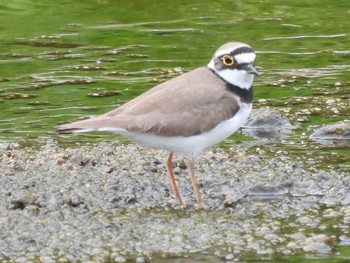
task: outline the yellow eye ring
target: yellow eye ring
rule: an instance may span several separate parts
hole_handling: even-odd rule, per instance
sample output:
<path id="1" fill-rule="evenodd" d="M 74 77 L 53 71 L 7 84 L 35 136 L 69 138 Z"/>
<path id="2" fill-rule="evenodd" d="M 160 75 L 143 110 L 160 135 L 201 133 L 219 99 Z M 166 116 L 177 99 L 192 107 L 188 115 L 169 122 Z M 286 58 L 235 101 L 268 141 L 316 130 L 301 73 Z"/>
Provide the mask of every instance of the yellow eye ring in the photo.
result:
<path id="1" fill-rule="evenodd" d="M 224 64 L 224 65 L 229 66 L 235 65 L 234 64 L 235 62 L 233 57 L 229 55 L 224 55 L 222 59 Z"/>

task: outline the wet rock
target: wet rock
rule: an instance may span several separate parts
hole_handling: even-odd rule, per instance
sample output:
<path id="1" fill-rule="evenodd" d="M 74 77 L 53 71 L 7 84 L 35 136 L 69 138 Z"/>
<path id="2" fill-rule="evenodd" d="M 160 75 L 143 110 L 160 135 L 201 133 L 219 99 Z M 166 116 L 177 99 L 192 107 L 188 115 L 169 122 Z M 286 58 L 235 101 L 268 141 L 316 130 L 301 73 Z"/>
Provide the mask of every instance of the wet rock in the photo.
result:
<path id="1" fill-rule="evenodd" d="M 281 196 L 286 194 L 290 191 L 288 190 L 294 185 L 291 183 L 286 183 L 288 184 L 284 184 L 277 186 L 267 186 L 261 185 L 255 186 L 249 189 L 248 188 L 248 193 L 250 196 L 254 196 L 255 198 L 262 197 L 266 197 Z"/>
<path id="2" fill-rule="evenodd" d="M 289 121 L 286 117 L 282 116 L 278 111 L 270 109 L 269 107 L 262 107 L 262 108 L 255 110 L 253 110 L 247 122 L 243 127 L 246 128 L 255 129 L 276 128 L 280 128 L 291 129 L 294 127 Z"/>
<path id="3" fill-rule="evenodd" d="M 293 126 L 285 116 L 282 116 L 280 112 L 273 110 L 268 107 L 263 107 L 257 110 L 253 110 L 242 130 L 244 134 L 257 138 L 262 138 L 269 139 L 276 138 L 281 139 L 287 137 L 291 132 L 291 130 L 297 127 Z"/>
<path id="4" fill-rule="evenodd" d="M 299 217 L 298 220 L 302 225 L 307 225 L 309 226 L 312 225 L 310 226 L 314 225 L 314 220 L 308 216 L 301 216 L 303 217 Z"/>
<path id="5" fill-rule="evenodd" d="M 342 198 L 341 203 L 343 206 L 348 205 L 350 205 L 350 190 L 349 188 L 346 192 L 344 197 Z"/>
<path id="6" fill-rule="evenodd" d="M 230 261 L 232 261 L 234 259 L 234 255 L 232 254 L 228 254 L 225 256 L 225 260 Z"/>
<path id="7" fill-rule="evenodd" d="M 102 88 L 94 88 L 92 93 L 89 93 L 88 96 L 91 97 L 109 97 L 114 96 L 121 95 L 121 91 L 109 90 Z"/>
<path id="8" fill-rule="evenodd" d="M 339 244 L 345 246 L 345 245 L 348 246 L 350 245 L 350 237 L 345 235 L 340 235 L 339 238 L 339 242 L 340 240 Z"/>
<path id="9" fill-rule="evenodd" d="M 312 252 L 322 254 L 329 254 L 333 248 L 331 247 L 332 241 L 331 237 L 326 235 L 320 234 L 321 235 L 317 235 L 310 237 L 304 239 L 299 241 L 298 244 L 305 252 Z"/>
<path id="10" fill-rule="evenodd" d="M 37 202 L 37 195 L 34 193 L 25 193 L 27 194 L 23 194 L 22 197 L 17 198 L 13 198 L 13 200 L 11 200 L 11 204 L 9 207 L 9 209 L 20 209 L 22 210 L 26 208 L 30 205 L 37 207 L 41 205 Z"/>
<path id="11" fill-rule="evenodd" d="M 68 197 L 63 199 L 62 202 L 63 205 L 67 205 L 72 207 L 76 207 L 83 203 L 83 202 L 80 198 L 79 196 L 75 196 L 71 197 Z"/>
<path id="12" fill-rule="evenodd" d="M 126 257 L 120 256 L 119 255 L 114 257 L 114 261 L 118 263 L 126 262 L 127 260 L 124 258 Z"/>
<path id="13" fill-rule="evenodd" d="M 19 99 L 29 99 L 37 97 L 37 95 L 33 94 L 20 93 L 14 92 L 10 92 L 8 93 L 4 93 L 0 94 L 0 97 L 2 97 L 6 99 L 14 100 Z"/>
<path id="14" fill-rule="evenodd" d="M 313 133 L 310 137 L 311 139 L 320 140 L 350 140 L 350 121 L 348 120 L 344 120 L 330 125 L 326 125 L 320 128 L 313 132 Z"/>

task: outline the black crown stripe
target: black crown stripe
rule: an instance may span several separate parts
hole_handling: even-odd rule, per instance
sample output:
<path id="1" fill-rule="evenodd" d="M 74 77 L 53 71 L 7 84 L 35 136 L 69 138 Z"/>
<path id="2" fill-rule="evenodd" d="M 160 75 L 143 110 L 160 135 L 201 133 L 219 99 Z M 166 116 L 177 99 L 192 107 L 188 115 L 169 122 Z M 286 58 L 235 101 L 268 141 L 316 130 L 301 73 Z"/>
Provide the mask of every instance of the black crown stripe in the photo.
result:
<path id="1" fill-rule="evenodd" d="M 254 53 L 254 52 L 250 47 L 244 46 L 245 47 L 241 47 L 234 50 L 234 51 L 229 54 L 234 57 L 235 56 L 239 54 L 248 53 Z"/>

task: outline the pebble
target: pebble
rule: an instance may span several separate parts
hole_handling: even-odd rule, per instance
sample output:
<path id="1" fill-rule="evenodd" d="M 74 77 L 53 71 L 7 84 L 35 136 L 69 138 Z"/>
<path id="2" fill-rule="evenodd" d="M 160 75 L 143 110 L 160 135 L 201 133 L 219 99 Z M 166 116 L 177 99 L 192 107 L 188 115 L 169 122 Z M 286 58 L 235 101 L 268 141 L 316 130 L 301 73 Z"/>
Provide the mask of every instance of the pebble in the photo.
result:
<path id="1" fill-rule="evenodd" d="M 340 242 L 339 245 L 348 246 L 350 246 L 350 237 L 345 235 L 340 235 L 339 238 Z"/>
<path id="2" fill-rule="evenodd" d="M 330 253 L 332 249 L 330 245 L 332 241 L 331 237 L 323 234 L 318 234 L 320 235 L 316 235 L 303 239 L 304 240 L 299 240 L 298 245 L 302 247 L 302 249 L 306 252 L 314 252 L 322 254 L 326 254 Z"/>
<path id="3" fill-rule="evenodd" d="M 313 223 L 313 219 L 311 219 L 311 218 L 307 216 L 302 216 L 304 217 L 299 217 L 298 220 L 301 224 L 306 225 L 312 225 Z"/>
<path id="4" fill-rule="evenodd" d="M 126 257 L 121 256 L 116 256 L 114 259 L 115 262 L 120 263 L 128 261 L 124 258 Z"/>
<path id="5" fill-rule="evenodd" d="M 232 261 L 234 259 L 234 255 L 232 254 L 227 254 L 225 257 L 226 260 L 228 261 Z"/>

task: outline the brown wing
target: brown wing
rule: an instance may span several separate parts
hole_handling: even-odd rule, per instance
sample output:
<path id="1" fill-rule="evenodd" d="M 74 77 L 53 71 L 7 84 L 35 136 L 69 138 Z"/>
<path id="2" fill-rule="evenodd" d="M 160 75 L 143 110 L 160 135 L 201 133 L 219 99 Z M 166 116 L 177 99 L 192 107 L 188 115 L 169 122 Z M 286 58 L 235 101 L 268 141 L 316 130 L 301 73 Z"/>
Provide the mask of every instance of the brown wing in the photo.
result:
<path id="1" fill-rule="evenodd" d="M 67 132 L 79 129 L 97 129 L 109 127 L 119 128 L 123 128 L 133 132 L 149 132 L 167 136 L 189 136 L 210 130 L 215 127 L 218 123 L 231 117 L 239 108 L 235 95 L 228 91 L 226 87 L 226 83 L 210 70 L 206 68 L 200 68 L 165 82 L 144 93 L 118 108 L 105 114 L 91 119 L 75 122 L 61 126 L 56 130 L 59 132 Z"/>

